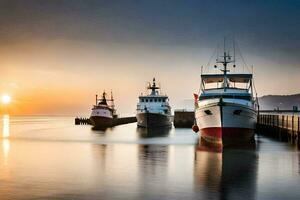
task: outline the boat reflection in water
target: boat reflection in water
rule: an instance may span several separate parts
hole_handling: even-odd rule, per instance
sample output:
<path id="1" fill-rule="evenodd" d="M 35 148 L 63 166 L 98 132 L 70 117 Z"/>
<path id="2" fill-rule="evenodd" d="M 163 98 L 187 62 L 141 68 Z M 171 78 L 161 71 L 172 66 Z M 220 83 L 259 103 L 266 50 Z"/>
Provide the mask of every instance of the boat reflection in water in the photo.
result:
<path id="1" fill-rule="evenodd" d="M 112 128 L 106 127 L 93 127 L 95 126 L 91 127 L 91 130 L 96 131 L 96 133 L 101 133 L 99 134 L 104 133 L 109 129 L 113 129 Z"/>
<path id="2" fill-rule="evenodd" d="M 137 199 L 166 199 L 162 198 L 164 191 L 166 191 L 169 185 L 168 179 L 169 175 L 170 152 L 170 148 L 166 145 L 152 145 L 147 144 L 145 145 L 139 145 L 138 150 L 139 151 L 138 158 L 138 179 L 139 195 Z"/>
<path id="3" fill-rule="evenodd" d="M 258 160 L 258 156 L 255 150 L 255 143 L 245 147 L 237 147 L 224 149 L 216 146 L 209 146 L 200 139 L 199 144 L 196 148 L 195 155 L 195 166 L 194 170 L 195 174 L 195 192 L 197 193 L 201 191 L 203 195 L 204 199 L 241 199 L 247 197 L 247 199 L 256 199 L 257 172 Z"/>
<path id="4" fill-rule="evenodd" d="M 171 127 L 157 127 L 149 128 L 137 127 L 137 129 L 136 129 L 139 136 L 139 137 L 143 138 L 147 138 L 164 137 L 168 137 L 170 133 L 171 129 Z"/>

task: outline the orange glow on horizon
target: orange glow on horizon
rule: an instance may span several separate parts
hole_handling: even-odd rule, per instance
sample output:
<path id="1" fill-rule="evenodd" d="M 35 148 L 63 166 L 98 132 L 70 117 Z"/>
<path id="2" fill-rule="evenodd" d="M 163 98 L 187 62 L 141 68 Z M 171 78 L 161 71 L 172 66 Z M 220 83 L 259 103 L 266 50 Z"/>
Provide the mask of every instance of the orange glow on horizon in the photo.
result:
<path id="1" fill-rule="evenodd" d="M 101 44 L 69 40 L 56 40 L 49 42 L 49 40 L 28 40 L 28 41 L 16 43 L 0 48 L 2 74 L 4 74 L 0 81 L 0 92 L 7 92 L 11 98 L 5 97 L 0 104 L 0 113 L 8 113 L 12 115 L 53 115 L 57 114 L 76 115 L 89 115 L 91 107 L 94 103 L 94 94 L 100 94 L 104 90 L 108 91 L 112 90 L 114 94 L 117 112 L 121 115 L 126 114 L 134 115 L 137 101 L 138 95 L 145 92 L 146 83 L 154 77 L 161 83 L 162 91 L 169 96 L 172 109 L 179 109 L 176 103 L 184 100 L 193 98 L 192 94 L 199 90 L 200 78 L 199 79 L 201 61 L 206 62 L 211 55 L 195 55 L 194 49 L 176 48 L 169 48 L 134 46 L 110 45 L 106 46 Z M 284 72 L 274 72 L 272 80 L 278 80 L 279 87 L 274 87 L 273 81 L 266 81 L 265 73 L 276 64 L 254 57 L 251 59 L 265 67 L 258 68 L 255 80 L 259 96 L 267 94 L 286 94 L 299 93 L 299 89 L 294 85 L 299 85 L 298 73 L 290 74 L 288 79 L 283 79 Z M 204 51 L 210 53 L 209 49 Z"/>

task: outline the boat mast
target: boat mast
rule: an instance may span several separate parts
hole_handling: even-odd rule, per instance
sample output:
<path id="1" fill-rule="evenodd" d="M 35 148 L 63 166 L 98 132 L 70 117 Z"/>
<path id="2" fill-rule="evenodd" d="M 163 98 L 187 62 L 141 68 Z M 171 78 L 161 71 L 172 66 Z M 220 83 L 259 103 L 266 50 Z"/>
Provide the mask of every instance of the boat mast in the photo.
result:
<path id="1" fill-rule="evenodd" d="M 102 98 L 100 103 L 103 104 L 107 105 L 106 94 L 105 90 L 104 92 L 103 90 Z"/>
<path id="2" fill-rule="evenodd" d="M 105 100 L 106 100 L 106 92 L 104 91 L 102 95 L 102 99 Z"/>
<path id="3" fill-rule="evenodd" d="M 151 95 L 156 95 L 156 89 L 160 89 L 159 88 L 157 85 L 156 87 L 155 78 L 153 78 L 153 82 L 151 86 L 148 86 L 148 89 L 151 89 Z"/>
<path id="4" fill-rule="evenodd" d="M 227 72 L 231 71 L 227 69 L 227 64 L 233 62 L 231 59 L 231 56 L 229 55 L 229 51 L 226 55 L 226 38 L 224 38 L 224 55 L 220 57 L 224 58 L 221 60 L 217 59 L 217 63 L 222 63 L 223 65 L 223 69 L 220 70 L 222 71 L 224 76 L 224 80 L 223 85 L 225 91 L 228 86 L 229 86 L 228 83 L 227 76 Z"/>
<path id="5" fill-rule="evenodd" d="M 113 93 L 111 89 L 111 100 L 110 98 L 111 103 L 111 107 L 114 111 L 115 108 L 113 96 Z"/>

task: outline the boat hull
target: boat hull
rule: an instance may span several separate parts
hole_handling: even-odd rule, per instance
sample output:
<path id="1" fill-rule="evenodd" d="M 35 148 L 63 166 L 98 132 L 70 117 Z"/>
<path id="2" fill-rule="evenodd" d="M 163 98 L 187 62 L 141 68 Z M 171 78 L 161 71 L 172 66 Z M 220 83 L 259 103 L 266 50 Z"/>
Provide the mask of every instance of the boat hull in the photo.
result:
<path id="1" fill-rule="evenodd" d="M 201 137 L 207 141 L 207 142 L 224 145 L 237 144 L 246 143 L 244 142 L 249 142 L 253 139 L 254 135 L 254 129 L 243 128 L 229 127 L 211 127 L 213 128 L 208 128 L 200 129 L 201 133 Z"/>
<path id="2" fill-rule="evenodd" d="M 201 137 L 208 142 L 223 145 L 238 144 L 242 143 L 249 142 L 253 140 L 256 126 L 257 116 L 257 112 L 249 106 L 242 105 L 233 103 L 219 103 L 215 103 L 202 106 L 196 109 L 196 120 L 200 130 Z"/>
<path id="3" fill-rule="evenodd" d="M 92 124 L 95 128 L 101 128 L 112 127 L 113 125 L 113 119 L 111 118 L 100 116 L 92 116 L 91 115 L 90 120 Z"/>
<path id="4" fill-rule="evenodd" d="M 171 117 L 170 115 L 166 115 L 158 113 L 149 113 L 144 112 L 146 113 L 139 113 L 136 115 L 137 119 L 137 125 L 140 127 L 147 127 L 145 128 L 152 127 L 164 127 L 171 126 L 172 122 L 171 121 Z"/>

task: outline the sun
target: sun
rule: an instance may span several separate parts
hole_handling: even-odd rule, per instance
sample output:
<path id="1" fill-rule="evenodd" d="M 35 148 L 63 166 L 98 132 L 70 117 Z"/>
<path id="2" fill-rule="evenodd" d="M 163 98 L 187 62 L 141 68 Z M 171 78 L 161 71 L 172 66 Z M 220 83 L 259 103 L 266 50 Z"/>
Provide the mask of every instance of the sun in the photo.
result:
<path id="1" fill-rule="evenodd" d="M 6 94 L 2 95 L 2 96 L 1 100 L 3 104 L 9 104 L 11 101 L 11 97 L 9 95 Z"/>

